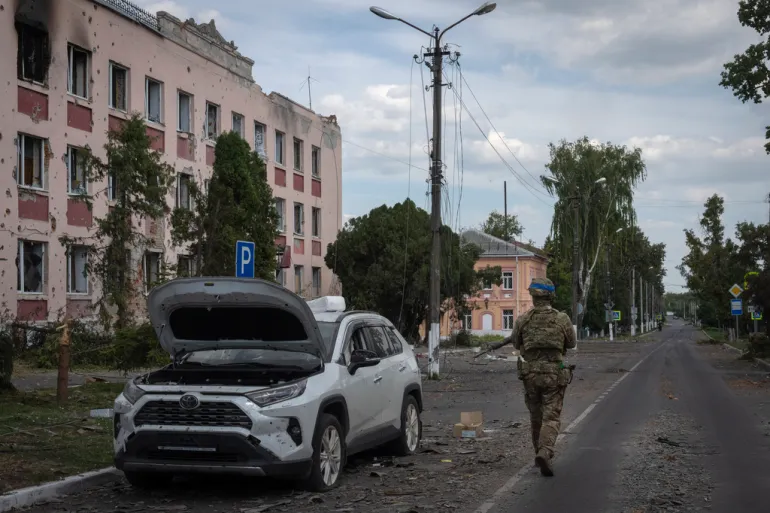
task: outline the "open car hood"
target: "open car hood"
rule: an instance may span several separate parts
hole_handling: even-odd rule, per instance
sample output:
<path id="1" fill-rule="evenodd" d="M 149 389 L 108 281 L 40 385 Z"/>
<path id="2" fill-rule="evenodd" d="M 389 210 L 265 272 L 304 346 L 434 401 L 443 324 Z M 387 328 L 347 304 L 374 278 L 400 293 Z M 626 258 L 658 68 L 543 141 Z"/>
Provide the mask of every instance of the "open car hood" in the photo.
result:
<path id="1" fill-rule="evenodd" d="M 149 293 L 147 302 L 150 321 L 162 346 L 172 357 L 195 351 L 217 349 L 246 349 L 269 348 L 310 353 L 322 358 L 324 354 L 324 344 L 312 311 L 305 300 L 278 284 L 260 279 L 225 277 L 197 277 L 172 280 L 155 288 Z"/>

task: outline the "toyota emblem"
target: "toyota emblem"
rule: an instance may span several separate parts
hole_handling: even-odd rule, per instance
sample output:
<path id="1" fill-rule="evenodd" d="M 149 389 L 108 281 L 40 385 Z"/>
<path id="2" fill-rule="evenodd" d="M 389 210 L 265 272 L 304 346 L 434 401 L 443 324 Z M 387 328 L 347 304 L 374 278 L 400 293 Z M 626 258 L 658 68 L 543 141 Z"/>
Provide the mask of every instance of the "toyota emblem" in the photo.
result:
<path id="1" fill-rule="evenodd" d="M 186 394 L 180 398 L 179 403 L 181 408 L 187 410 L 191 410 L 195 409 L 199 407 L 200 403 L 199 399 L 194 395 L 190 394 Z"/>

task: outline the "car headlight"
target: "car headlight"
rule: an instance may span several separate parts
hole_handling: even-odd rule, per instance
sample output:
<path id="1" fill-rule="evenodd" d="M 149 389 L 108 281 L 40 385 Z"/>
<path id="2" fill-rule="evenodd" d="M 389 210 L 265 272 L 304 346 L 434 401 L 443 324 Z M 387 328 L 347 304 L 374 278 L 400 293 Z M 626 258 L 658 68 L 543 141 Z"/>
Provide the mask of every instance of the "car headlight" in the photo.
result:
<path id="1" fill-rule="evenodd" d="M 306 388 L 307 380 L 303 380 L 284 386 L 247 393 L 246 397 L 259 406 L 263 407 L 295 398 L 303 394 Z"/>
<path id="2" fill-rule="evenodd" d="M 132 404 L 135 404 L 146 392 L 140 388 L 135 384 L 133 379 L 127 382 L 124 388 L 123 393 L 124 397 Z"/>

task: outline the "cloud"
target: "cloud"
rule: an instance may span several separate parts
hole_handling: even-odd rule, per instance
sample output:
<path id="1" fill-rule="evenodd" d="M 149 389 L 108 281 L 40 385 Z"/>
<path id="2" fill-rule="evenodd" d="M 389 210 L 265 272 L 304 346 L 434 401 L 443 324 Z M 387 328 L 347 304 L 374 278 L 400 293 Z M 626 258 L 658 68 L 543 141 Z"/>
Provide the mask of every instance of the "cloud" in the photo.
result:
<path id="1" fill-rule="evenodd" d="M 543 157 L 543 153 L 533 146 L 515 138 L 507 138 L 504 132 L 496 132 L 490 129 L 484 140 L 473 140 L 469 149 L 484 163 L 500 163 L 500 157 L 498 153 L 507 159 L 514 159 L 513 154 L 520 160 L 532 161 Z"/>

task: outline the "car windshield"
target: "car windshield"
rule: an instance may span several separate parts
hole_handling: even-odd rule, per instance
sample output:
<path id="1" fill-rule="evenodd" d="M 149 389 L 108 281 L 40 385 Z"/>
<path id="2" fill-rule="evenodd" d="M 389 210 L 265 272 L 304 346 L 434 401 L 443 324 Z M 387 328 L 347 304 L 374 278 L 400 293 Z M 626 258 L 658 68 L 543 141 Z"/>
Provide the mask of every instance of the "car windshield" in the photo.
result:
<path id="1" fill-rule="evenodd" d="M 319 330 L 322 336 L 324 344 L 328 354 L 333 348 L 334 338 L 339 322 L 328 322 L 320 321 L 316 324 L 318 324 Z"/>
<path id="2" fill-rule="evenodd" d="M 268 367 L 297 367 L 311 371 L 321 365 L 321 359 L 312 354 L 302 352 L 264 349 L 218 349 L 216 350 L 204 350 L 191 353 L 183 359 L 183 364 L 194 364 L 215 366 L 230 365 L 242 365 L 247 366 L 252 365 Z"/>

